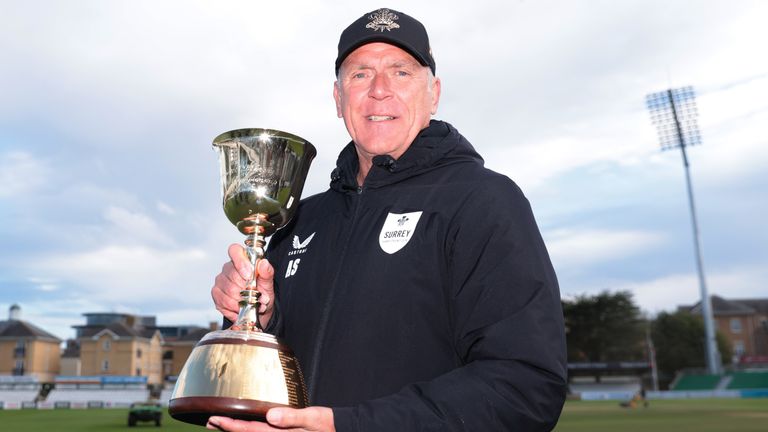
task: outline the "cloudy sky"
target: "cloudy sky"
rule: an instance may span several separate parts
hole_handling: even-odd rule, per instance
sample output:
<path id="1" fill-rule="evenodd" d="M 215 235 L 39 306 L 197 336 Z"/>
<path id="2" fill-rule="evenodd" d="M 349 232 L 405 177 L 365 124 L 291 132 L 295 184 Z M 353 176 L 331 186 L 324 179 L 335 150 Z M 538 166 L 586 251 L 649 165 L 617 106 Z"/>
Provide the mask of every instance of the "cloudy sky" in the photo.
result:
<path id="1" fill-rule="evenodd" d="M 703 145 L 688 149 L 701 234 L 704 266 L 710 293 L 735 299 L 768 295 L 768 198 L 768 56 L 763 55 L 768 34 L 768 2 L 721 0 L 573 1 L 569 0 L 389 2 L 351 1 L 82 1 L 0 0 L 0 320 L 14 302 L 22 306 L 22 317 L 63 338 L 74 336 L 71 326 L 85 323 L 81 313 L 113 311 L 157 316 L 158 324 L 205 324 L 219 318 L 210 301 L 209 288 L 225 259 L 227 245 L 243 239 L 221 212 L 217 160 L 210 143 L 220 132 L 245 127 L 267 127 L 289 131 L 313 142 L 320 152 L 310 171 L 305 196 L 325 190 L 337 153 L 349 139 L 332 103 L 333 63 L 339 31 L 362 14 L 385 5 L 419 18 L 429 29 L 443 91 L 438 117 L 455 125 L 485 157 L 487 166 L 514 179 L 528 195 L 556 267 L 563 296 L 631 289 L 639 305 L 650 314 L 698 301 L 699 293 L 684 173 L 679 151 L 661 152 L 644 100 L 647 93 L 689 85 L 696 89 Z"/>

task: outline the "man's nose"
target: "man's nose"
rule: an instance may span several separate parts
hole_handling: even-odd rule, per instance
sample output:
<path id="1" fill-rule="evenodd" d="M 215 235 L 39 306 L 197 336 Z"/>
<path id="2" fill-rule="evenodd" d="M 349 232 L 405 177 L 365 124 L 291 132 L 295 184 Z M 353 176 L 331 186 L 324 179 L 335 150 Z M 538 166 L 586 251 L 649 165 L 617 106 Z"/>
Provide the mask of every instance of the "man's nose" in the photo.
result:
<path id="1" fill-rule="evenodd" d="M 376 74 L 373 78 L 371 82 L 371 86 L 369 92 L 369 96 L 376 99 L 385 99 L 391 95 L 391 89 L 389 79 L 385 74 Z"/>

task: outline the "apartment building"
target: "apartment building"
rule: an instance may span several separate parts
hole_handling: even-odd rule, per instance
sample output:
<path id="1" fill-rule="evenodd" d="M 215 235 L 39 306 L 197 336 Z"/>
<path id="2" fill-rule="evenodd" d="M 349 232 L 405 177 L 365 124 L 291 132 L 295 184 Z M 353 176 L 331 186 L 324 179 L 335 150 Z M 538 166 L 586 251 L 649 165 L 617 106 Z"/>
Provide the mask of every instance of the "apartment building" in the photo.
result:
<path id="1" fill-rule="evenodd" d="M 162 384 L 163 380 L 162 366 L 163 338 L 160 331 L 155 328 L 155 318 L 118 313 L 85 313 L 86 324 L 75 326 L 77 342 L 79 346 L 80 373 L 84 376 L 101 376 L 108 375 L 131 376 L 147 376 L 147 384 Z"/>
<path id="2" fill-rule="evenodd" d="M 768 298 L 760 299 L 727 299 L 713 295 L 711 301 L 714 320 L 718 331 L 731 342 L 736 363 L 741 359 L 768 356 Z M 695 314 L 702 314 L 700 302 L 692 306 L 680 307 Z"/>
<path id="3" fill-rule="evenodd" d="M 21 319 L 21 307 L 15 304 L 9 308 L 8 320 L 0 321 L 0 375 L 23 376 L 35 377 L 38 382 L 52 382 L 55 376 L 60 373 L 61 339 L 45 331 L 31 323 Z"/>

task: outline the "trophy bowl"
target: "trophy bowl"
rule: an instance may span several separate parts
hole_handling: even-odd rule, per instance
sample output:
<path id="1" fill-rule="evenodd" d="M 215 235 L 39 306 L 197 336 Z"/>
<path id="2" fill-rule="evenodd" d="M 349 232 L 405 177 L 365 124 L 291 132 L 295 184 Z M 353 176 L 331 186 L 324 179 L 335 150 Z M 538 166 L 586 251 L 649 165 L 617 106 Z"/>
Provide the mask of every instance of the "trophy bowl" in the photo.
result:
<path id="1" fill-rule="evenodd" d="M 273 335 L 263 332 L 259 320 L 260 294 L 256 289 L 257 261 L 264 258 L 265 238 L 288 223 L 296 211 L 308 170 L 316 151 L 311 143 L 293 134 L 271 129 L 239 129 L 223 133 L 214 139 L 213 146 L 219 153 L 223 205 L 226 216 L 245 236 L 246 251 L 254 269 L 254 275 L 241 292 L 240 312 L 232 328 L 208 333 L 195 346 L 178 377 L 169 404 L 169 413 L 174 419 L 204 426 L 210 416 L 217 415 L 246 420 L 265 420 L 267 411 L 273 407 L 308 407 L 307 393 L 299 363 L 290 348 Z"/>

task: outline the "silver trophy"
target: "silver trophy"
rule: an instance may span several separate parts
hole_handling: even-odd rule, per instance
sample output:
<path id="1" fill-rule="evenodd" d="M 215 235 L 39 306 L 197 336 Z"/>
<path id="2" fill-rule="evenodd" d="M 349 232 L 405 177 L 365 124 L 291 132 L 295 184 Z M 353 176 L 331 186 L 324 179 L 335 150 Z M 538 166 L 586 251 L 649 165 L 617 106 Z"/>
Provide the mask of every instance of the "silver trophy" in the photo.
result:
<path id="1" fill-rule="evenodd" d="M 263 332 L 259 321 L 260 293 L 256 290 L 257 262 L 264 257 L 265 238 L 287 224 L 297 209 L 308 169 L 317 152 L 311 143 L 291 133 L 267 129 L 240 129 L 223 133 L 214 139 L 213 146 L 219 154 L 224 212 L 230 221 L 246 236 L 245 246 L 255 273 L 241 294 L 239 316 L 231 329 L 214 331 L 205 335 L 192 351 L 179 376 L 169 403 L 169 413 L 175 419 L 204 426 L 210 416 L 218 415 L 247 420 L 264 420 L 268 408 L 280 406 L 299 408 L 308 406 L 307 393 L 299 364 L 291 350 L 273 335 Z"/>

